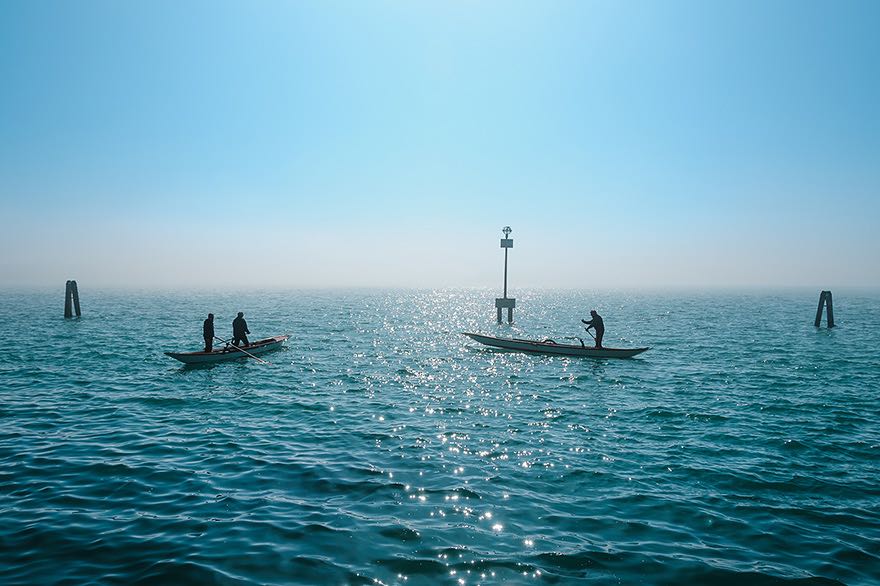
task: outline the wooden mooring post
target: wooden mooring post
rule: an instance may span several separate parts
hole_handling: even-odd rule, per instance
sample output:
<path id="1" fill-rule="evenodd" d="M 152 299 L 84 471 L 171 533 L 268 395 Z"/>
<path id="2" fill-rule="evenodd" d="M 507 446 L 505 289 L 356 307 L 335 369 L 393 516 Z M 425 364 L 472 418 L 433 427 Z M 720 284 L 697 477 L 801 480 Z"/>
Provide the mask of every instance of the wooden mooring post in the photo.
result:
<path id="1" fill-rule="evenodd" d="M 831 291 L 821 291 L 815 321 L 815 327 L 819 327 L 821 322 L 823 307 L 827 307 L 827 328 L 834 328 L 833 303 Z"/>
<path id="2" fill-rule="evenodd" d="M 81 317 L 81 311 L 77 285 L 76 280 L 69 280 L 66 282 L 65 305 L 64 314 L 65 318 L 73 318 L 73 311 L 75 310 L 76 317 Z"/>

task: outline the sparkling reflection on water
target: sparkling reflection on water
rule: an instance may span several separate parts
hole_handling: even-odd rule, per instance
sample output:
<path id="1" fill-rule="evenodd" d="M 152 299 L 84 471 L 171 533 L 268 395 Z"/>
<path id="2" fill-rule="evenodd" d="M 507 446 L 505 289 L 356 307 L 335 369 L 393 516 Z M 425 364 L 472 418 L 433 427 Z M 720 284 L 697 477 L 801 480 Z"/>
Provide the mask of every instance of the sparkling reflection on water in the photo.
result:
<path id="1" fill-rule="evenodd" d="M 813 329 L 814 293 L 742 294 L 653 294 L 535 291 L 519 293 L 516 325 L 495 325 L 492 291 L 187 293 L 120 294 L 83 291 L 84 319 L 58 320 L 56 294 L 2 294 L 17 344 L 0 358 L 0 519 L 0 581 L 7 583 L 107 582 L 258 584 L 373 583 L 427 584 L 633 582 L 773 583 L 777 580 L 839 581 L 850 584 L 880 582 L 878 488 L 880 357 L 863 349 L 876 346 L 880 322 L 878 295 L 834 295 L 840 329 Z M 289 348 L 266 356 L 270 367 L 247 361 L 204 368 L 183 368 L 161 354 L 163 350 L 198 349 L 202 314 L 216 313 L 218 333 L 242 309 L 255 336 L 293 333 Z M 581 335 L 578 320 L 595 306 L 607 320 L 606 346 L 652 346 L 640 360 L 601 360 L 529 355 L 484 349 L 460 334 L 463 330 L 539 339 Z"/>

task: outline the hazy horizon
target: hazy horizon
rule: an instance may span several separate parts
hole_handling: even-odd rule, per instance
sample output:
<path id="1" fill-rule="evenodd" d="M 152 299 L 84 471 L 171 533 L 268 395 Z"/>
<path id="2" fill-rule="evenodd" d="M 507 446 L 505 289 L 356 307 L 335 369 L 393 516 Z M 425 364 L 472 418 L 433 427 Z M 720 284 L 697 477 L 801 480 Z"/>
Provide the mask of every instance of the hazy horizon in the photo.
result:
<path id="1" fill-rule="evenodd" d="M 583 289 L 880 288 L 880 78 L 876 74 L 880 59 L 880 3 L 628 3 L 295 3 L 14 3 L 0 5 L 0 210 L 6 229 L 0 232 L 0 288 L 58 287 L 75 278 L 81 288 L 268 289 L 502 287 L 501 227 L 511 225 L 510 287 Z"/>
<path id="2" fill-rule="evenodd" d="M 104 285 L 83 287 L 82 282 L 77 282 L 81 298 L 88 298 L 90 294 L 184 294 L 251 295 L 258 294 L 299 293 L 308 295 L 341 294 L 422 293 L 436 295 L 473 293 L 491 300 L 501 295 L 501 287 L 473 286 L 455 286 L 430 288 L 381 286 L 267 287 L 204 287 L 192 286 L 170 287 L 147 287 Z M 509 297 L 518 297 L 520 301 L 547 293 L 578 293 L 604 295 L 618 294 L 627 295 L 744 295 L 802 294 L 810 298 L 818 297 L 820 290 L 813 286 L 799 285 L 795 286 L 722 286 L 714 287 L 682 286 L 650 287 L 516 287 L 509 290 Z M 59 295 L 63 301 L 65 289 L 63 282 L 60 286 L 36 285 L 0 286 L 0 293 L 11 294 L 28 294 Z M 836 297 L 858 295 L 880 295 L 880 286 L 840 286 L 832 291 Z"/>

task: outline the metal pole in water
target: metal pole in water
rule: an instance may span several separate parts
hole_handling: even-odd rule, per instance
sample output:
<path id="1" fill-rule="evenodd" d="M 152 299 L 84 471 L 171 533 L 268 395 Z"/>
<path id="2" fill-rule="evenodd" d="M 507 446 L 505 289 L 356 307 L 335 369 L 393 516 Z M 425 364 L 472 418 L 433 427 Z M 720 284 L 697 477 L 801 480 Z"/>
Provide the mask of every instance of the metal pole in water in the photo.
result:
<path id="1" fill-rule="evenodd" d="M 505 248 L 504 273 L 504 281 L 503 294 L 503 298 L 507 299 L 507 277 L 508 255 L 508 248 Z"/>
<path id="2" fill-rule="evenodd" d="M 501 247 L 505 250 L 504 270 L 503 297 L 495 299 L 495 306 L 497 310 L 497 319 L 498 323 L 502 323 L 502 309 L 507 308 L 508 312 L 508 322 L 512 324 L 513 318 L 513 310 L 515 306 L 515 299 L 507 297 L 508 261 L 508 250 L 513 247 L 513 240 L 508 237 L 512 230 L 509 226 L 505 226 L 502 230 L 504 237 L 501 241 Z"/>

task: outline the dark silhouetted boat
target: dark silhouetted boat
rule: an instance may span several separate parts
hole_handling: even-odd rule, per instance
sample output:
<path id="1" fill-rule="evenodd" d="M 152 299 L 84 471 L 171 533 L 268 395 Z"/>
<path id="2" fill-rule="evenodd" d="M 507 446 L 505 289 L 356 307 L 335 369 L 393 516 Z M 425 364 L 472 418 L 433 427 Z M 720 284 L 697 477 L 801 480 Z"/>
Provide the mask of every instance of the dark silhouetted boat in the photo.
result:
<path id="1" fill-rule="evenodd" d="M 552 340 L 538 341 L 519 339 L 499 338 L 492 336 L 463 332 L 463 334 L 482 344 L 507 350 L 547 354 L 601 358 L 630 358 L 648 350 L 648 347 L 625 349 L 604 347 L 598 348 L 584 345 L 560 344 Z"/>
<path id="2" fill-rule="evenodd" d="M 230 345 L 225 347 L 216 349 L 211 352 L 192 352 L 186 353 L 164 352 L 168 356 L 187 364 L 200 364 L 220 362 L 248 358 L 248 354 L 259 355 L 281 348 L 285 341 L 289 339 L 290 335 L 281 335 L 257 341 L 247 346 L 242 346 L 242 350 Z"/>

